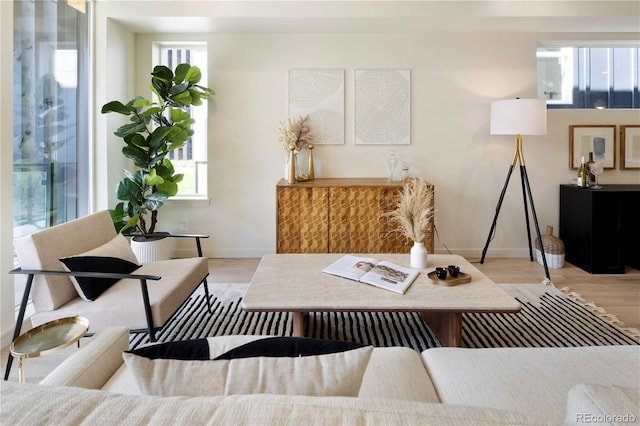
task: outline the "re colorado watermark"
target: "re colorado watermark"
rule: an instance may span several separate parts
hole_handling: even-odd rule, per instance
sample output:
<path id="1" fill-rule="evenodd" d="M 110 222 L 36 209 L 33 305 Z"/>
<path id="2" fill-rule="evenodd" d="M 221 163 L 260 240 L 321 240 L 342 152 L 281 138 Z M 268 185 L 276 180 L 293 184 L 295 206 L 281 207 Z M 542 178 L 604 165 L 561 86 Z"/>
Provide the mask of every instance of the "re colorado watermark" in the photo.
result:
<path id="1" fill-rule="evenodd" d="M 630 413 L 624 414 L 613 414 L 615 415 L 606 414 L 578 413 L 576 413 L 576 423 L 593 424 L 613 424 L 634 423 L 638 420 L 636 416 Z"/>

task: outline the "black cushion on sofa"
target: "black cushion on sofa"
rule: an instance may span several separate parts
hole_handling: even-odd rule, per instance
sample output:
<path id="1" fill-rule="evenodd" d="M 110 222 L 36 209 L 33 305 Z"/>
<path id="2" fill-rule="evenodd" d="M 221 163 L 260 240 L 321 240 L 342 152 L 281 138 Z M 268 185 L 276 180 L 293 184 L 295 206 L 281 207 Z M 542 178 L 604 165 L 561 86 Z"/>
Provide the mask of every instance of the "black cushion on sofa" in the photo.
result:
<path id="1" fill-rule="evenodd" d="M 102 256 L 73 256 L 59 259 L 66 267 L 71 272 L 91 272 L 116 273 L 129 274 L 137 269 L 141 266 L 121 258 Z M 76 276 L 75 279 L 82 292 L 85 299 L 93 301 L 94 300 L 119 280 L 118 278 L 105 278 L 83 277 Z"/>
<path id="2" fill-rule="evenodd" d="M 241 358 L 262 357 L 291 357 L 321 355 L 336 353 L 364 347 L 365 345 L 358 343 L 351 342 L 298 337 L 271 337 L 250 342 L 230 350 L 214 359 L 217 360 L 228 360 Z"/>
<path id="3" fill-rule="evenodd" d="M 151 359 L 165 359 L 188 360 L 210 360 L 210 354 L 208 340 L 204 338 L 202 339 L 197 339 L 181 341 L 175 341 L 163 343 L 159 343 L 134 349 L 127 352 L 133 354 Z"/>

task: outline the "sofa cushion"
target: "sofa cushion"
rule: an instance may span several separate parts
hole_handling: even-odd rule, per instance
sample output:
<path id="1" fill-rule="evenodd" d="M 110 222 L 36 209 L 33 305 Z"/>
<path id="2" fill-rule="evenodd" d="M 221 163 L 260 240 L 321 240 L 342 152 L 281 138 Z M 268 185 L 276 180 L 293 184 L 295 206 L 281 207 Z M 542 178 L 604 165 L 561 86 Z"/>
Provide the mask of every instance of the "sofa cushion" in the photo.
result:
<path id="1" fill-rule="evenodd" d="M 89 303 L 79 297 L 70 283 L 72 289 L 76 295 L 75 299 L 53 311 L 47 311 L 37 312 L 31 316 L 31 323 L 35 326 L 54 319 L 66 316 L 79 315 L 88 318 L 93 332 L 107 327 L 127 325 L 131 330 L 146 329 L 147 325 L 142 297 L 140 282 L 136 279 L 122 279 L 108 289 L 98 298 L 94 301 Z M 134 272 L 141 275 L 156 275 L 163 278 L 157 281 L 147 281 L 153 319 L 155 327 L 161 327 L 176 311 L 208 274 L 208 264 L 206 258 L 195 257 L 195 258 L 174 259 L 144 264 Z M 122 303 L 127 300 L 128 309 L 118 311 L 118 315 L 114 315 L 114 307 Z"/>
<path id="2" fill-rule="evenodd" d="M 604 424 L 624 424 L 635 423 L 640 417 L 640 387 L 633 388 L 616 386 L 607 386 L 588 384 L 579 384 L 571 388 L 568 395 L 565 421 L 566 425 L 591 424 L 595 423 Z"/>
<path id="3" fill-rule="evenodd" d="M 94 249 L 71 256 L 65 257 L 59 259 L 65 269 L 69 271 L 78 272 L 92 272 L 121 273 L 126 274 L 131 273 L 140 267 L 134 254 L 126 238 L 119 234 L 110 241 Z M 76 290 L 80 297 L 87 301 L 93 301 L 105 291 L 120 279 L 114 278 L 79 277 L 72 276 L 70 278 Z"/>
<path id="4" fill-rule="evenodd" d="M 584 383 L 637 387 L 637 381 L 640 376 L 640 346 L 624 346 L 571 347 L 555 348 L 495 348 L 489 349 L 435 348 L 424 351 L 422 357 L 442 402 L 447 403 L 509 409 L 547 417 L 560 424 L 565 418 L 567 393 L 576 384 Z"/>
<path id="5" fill-rule="evenodd" d="M 28 235 L 14 240 L 14 246 L 21 268 L 26 270 L 30 269 L 60 271 L 64 270 L 59 258 L 82 253 L 100 246 L 110 241 L 117 235 L 109 212 L 105 210 Z M 68 276 L 36 275 L 34 279 L 32 291 L 32 300 L 36 312 L 49 311 L 56 309 L 77 298 L 78 294 Z M 68 316 L 82 314 L 72 311 Z M 52 320 L 66 315 L 54 315 Z M 90 316 L 82 315 L 89 318 L 91 322 Z"/>
<path id="6" fill-rule="evenodd" d="M 363 378 L 358 397 L 363 398 L 386 398 L 438 403 L 440 402 L 438 395 L 422 362 L 419 353 L 412 349 L 405 347 L 376 347 L 373 351 Z"/>
<path id="7" fill-rule="evenodd" d="M 2 404 L 2 424 L 19 425 L 80 424 L 93 425 L 97 424 L 218 425 L 296 425 L 325 424 L 329 425 L 354 424 L 423 425 L 427 424 L 448 425 L 527 425 L 544 424 L 544 419 L 506 411 L 483 408 L 421 403 L 410 401 L 332 397 L 322 397 L 271 395 L 248 395 L 205 397 L 164 397 L 123 395 L 101 391 L 64 387 L 50 387 L 26 383 L 2 382 L 0 389 Z"/>
<path id="8" fill-rule="evenodd" d="M 101 389 L 104 385 L 120 368 L 122 364 L 122 352 L 129 348 L 129 329 L 122 327 L 112 327 L 98 332 L 92 337 L 81 340 L 80 350 L 74 352 L 42 380 L 39 384 L 53 386 L 71 386 L 92 389 Z"/>
<path id="9" fill-rule="evenodd" d="M 357 396 L 373 347 L 360 347 L 355 349 L 320 355 L 292 356 L 261 356 L 244 358 L 215 360 L 153 359 L 127 351 L 123 355 L 126 364 L 131 371 L 142 394 L 169 396 L 184 395 L 225 395 L 262 393 L 300 395 L 335 396 Z M 300 346 L 300 342 L 295 340 L 289 347 Z M 148 348 L 144 348 L 140 353 L 149 352 Z M 286 338 L 280 341 L 285 344 Z"/>

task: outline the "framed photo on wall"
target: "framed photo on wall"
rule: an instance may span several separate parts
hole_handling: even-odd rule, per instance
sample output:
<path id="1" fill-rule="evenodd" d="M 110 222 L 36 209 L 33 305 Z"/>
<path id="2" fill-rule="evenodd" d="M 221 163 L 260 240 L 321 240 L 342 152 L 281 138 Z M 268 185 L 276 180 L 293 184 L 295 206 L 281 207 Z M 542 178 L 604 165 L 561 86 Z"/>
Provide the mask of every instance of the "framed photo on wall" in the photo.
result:
<path id="1" fill-rule="evenodd" d="M 616 125 L 569 125 L 569 164 L 571 169 L 578 169 L 580 165 L 582 156 L 588 159 L 590 151 L 594 153 L 594 161 L 603 163 L 605 169 L 611 169 L 615 168 L 616 162 Z"/>
<path id="2" fill-rule="evenodd" d="M 620 170 L 631 169 L 640 169 L 640 125 L 620 125 Z"/>

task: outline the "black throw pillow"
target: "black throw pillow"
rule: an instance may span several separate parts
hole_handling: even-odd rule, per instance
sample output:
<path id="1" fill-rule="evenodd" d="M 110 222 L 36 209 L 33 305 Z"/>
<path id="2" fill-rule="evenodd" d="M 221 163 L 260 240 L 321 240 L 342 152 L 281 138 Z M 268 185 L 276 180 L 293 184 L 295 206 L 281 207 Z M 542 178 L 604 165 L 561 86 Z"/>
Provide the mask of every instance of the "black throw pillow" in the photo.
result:
<path id="1" fill-rule="evenodd" d="M 210 360 L 209 344 L 206 338 L 198 339 L 180 341 L 176 341 L 154 344 L 138 348 L 126 352 L 136 355 L 145 357 L 151 359 L 165 359 L 188 360 Z"/>
<path id="2" fill-rule="evenodd" d="M 99 256 L 74 256 L 59 259 L 70 272 L 91 272 L 114 273 L 120 273 L 127 274 L 131 273 L 141 266 L 120 258 Z M 86 300 L 94 301 L 99 296 L 119 280 L 118 278 L 105 278 L 83 277 L 76 276 L 71 278 L 74 278 L 82 292 L 81 296 Z"/>
<path id="3" fill-rule="evenodd" d="M 218 360 L 228 360 L 241 358 L 262 357 L 290 357 L 323 355 L 347 351 L 366 346 L 362 344 L 345 341 L 340 341 L 319 339 L 298 337 L 271 337 L 250 342 L 232 349 L 213 359 Z"/>

